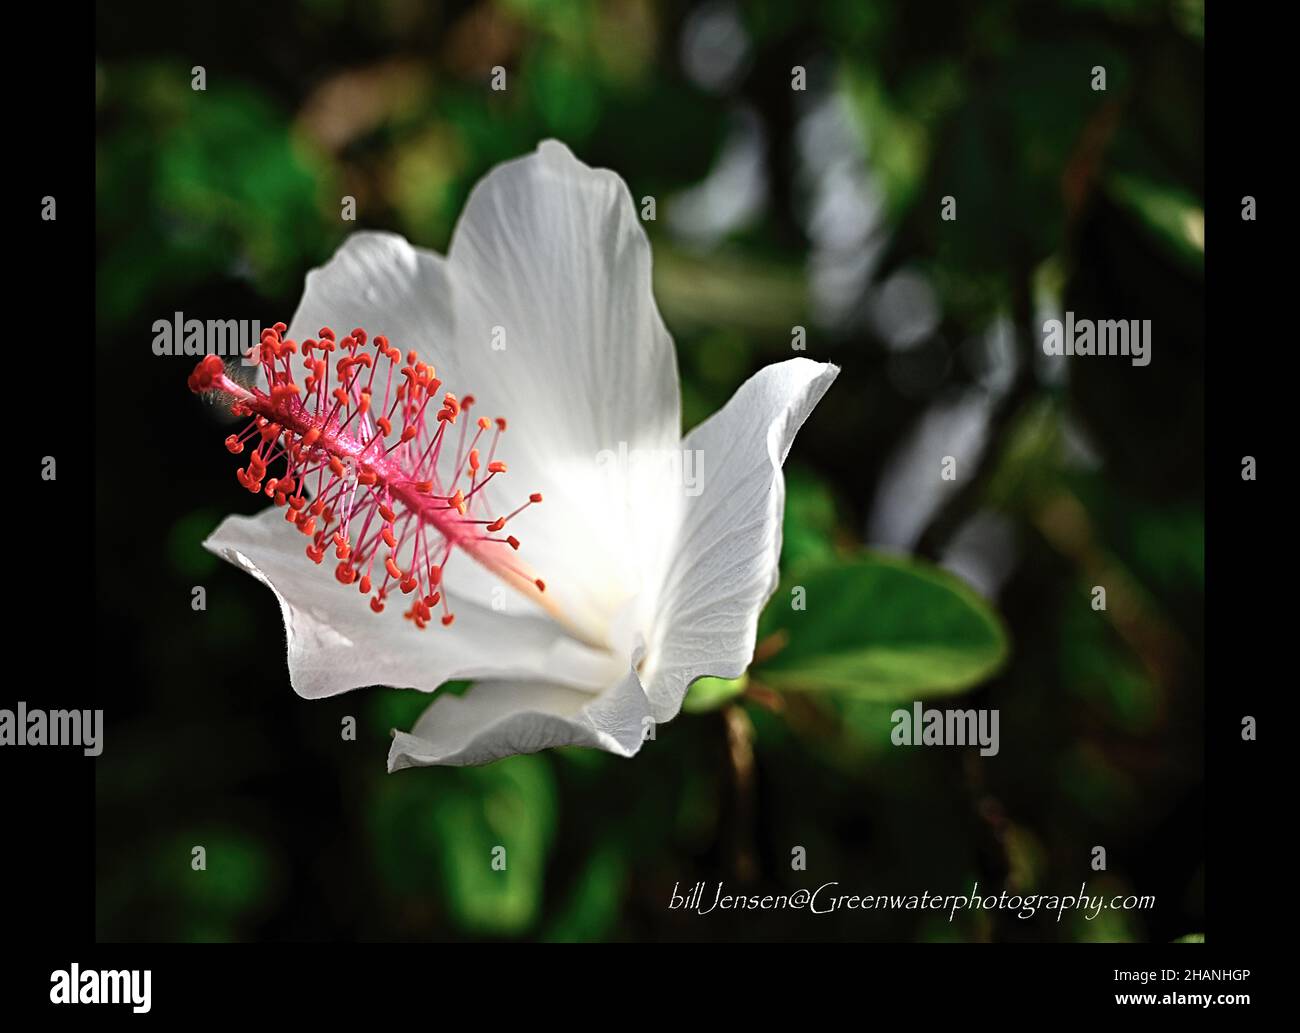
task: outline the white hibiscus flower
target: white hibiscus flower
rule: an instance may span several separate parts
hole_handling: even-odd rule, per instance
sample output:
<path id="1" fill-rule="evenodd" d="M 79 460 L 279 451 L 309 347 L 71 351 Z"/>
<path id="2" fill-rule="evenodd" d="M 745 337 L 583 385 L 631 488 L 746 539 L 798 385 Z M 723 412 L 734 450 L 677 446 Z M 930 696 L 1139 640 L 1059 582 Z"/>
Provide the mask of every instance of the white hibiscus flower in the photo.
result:
<path id="1" fill-rule="evenodd" d="M 801 357 L 769 366 L 744 383 L 725 407 L 682 439 L 674 348 L 652 297 L 650 249 L 624 182 L 613 172 L 588 168 L 559 143 L 547 141 L 532 155 L 498 166 L 472 192 L 445 259 L 387 233 L 355 233 L 325 266 L 312 272 L 292 325 L 264 333 L 261 360 L 270 385 L 244 387 L 210 357 L 190 380 L 195 391 L 225 391 L 254 423 L 227 444 L 250 459 L 240 482 L 281 504 L 253 518 L 230 516 L 204 544 L 270 586 L 282 606 L 292 687 L 303 697 L 321 698 L 375 683 L 431 691 L 450 679 L 471 679 L 467 693 L 439 695 L 409 733 L 395 733 L 388 765 L 475 764 L 555 746 L 578 745 L 633 756 L 654 724 L 674 718 L 692 681 L 703 676 L 739 677 L 751 661 L 759 612 L 777 585 L 784 493 L 781 467 L 798 430 L 839 370 Z M 683 462 L 643 460 L 684 456 L 698 483 L 682 477 Z M 268 464 L 287 462 L 279 477 L 269 476 Z"/>

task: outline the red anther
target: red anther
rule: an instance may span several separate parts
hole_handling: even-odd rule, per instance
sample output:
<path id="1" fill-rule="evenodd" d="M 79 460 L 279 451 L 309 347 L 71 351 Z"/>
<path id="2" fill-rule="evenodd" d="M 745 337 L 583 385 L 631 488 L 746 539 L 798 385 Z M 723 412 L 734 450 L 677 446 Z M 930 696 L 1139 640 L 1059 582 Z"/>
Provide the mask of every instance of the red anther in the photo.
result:
<path id="1" fill-rule="evenodd" d="M 389 548 L 394 549 L 397 547 L 397 542 L 390 527 L 385 526 L 381 533 L 382 539 Z"/>
<path id="2" fill-rule="evenodd" d="M 455 615 L 451 613 L 446 613 L 441 618 L 441 622 L 443 626 L 450 626 L 453 622 L 455 618 Z"/>
<path id="3" fill-rule="evenodd" d="M 488 466 L 489 473 L 503 474 L 507 472 L 507 464 L 499 460 L 491 462 Z"/>
<path id="4" fill-rule="evenodd" d="M 440 583 L 442 574 L 442 568 L 438 565 L 431 565 L 429 573 L 431 584 L 436 585 Z"/>
<path id="5" fill-rule="evenodd" d="M 504 517 L 500 517 L 487 525 L 487 531 L 494 532 L 501 530 L 505 525 L 506 521 Z"/>
<path id="6" fill-rule="evenodd" d="M 459 415 L 460 411 L 460 405 L 454 394 L 449 392 L 444 395 L 443 404 L 446 409 L 450 410 L 453 416 Z"/>
<path id="7" fill-rule="evenodd" d="M 450 506 L 456 509 L 461 516 L 464 516 L 467 508 L 463 493 L 460 489 L 457 489 L 450 501 Z"/>
<path id="8" fill-rule="evenodd" d="M 278 321 L 271 327 L 278 335 L 282 335 L 287 332 L 287 325 L 280 321 Z"/>
<path id="9" fill-rule="evenodd" d="M 492 425 L 491 420 L 486 417 L 480 417 L 477 422 L 477 424 L 480 429 L 485 431 L 490 429 Z"/>
<path id="10" fill-rule="evenodd" d="M 480 457 L 478 449 L 470 449 L 468 460 L 468 464 L 471 471 L 477 472 L 480 467 Z"/>
<path id="11" fill-rule="evenodd" d="M 298 495 L 289 498 L 289 504 L 292 509 L 296 511 L 301 511 L 306 505 L 307 501 L 305 497 L 306 496 Z"/>
<path id="12" fill-rule="evenodd" d="M 376 472 L 370 469 L 366 468 L 359 473 L 357 478 L 359 483 L 366 486 L 372 486 L 378 483 L 378 476 Z"/>
<path id="13" fill-rule="evenodd" d="M 540 493 L 532 493 L 529 497 L 530 502 L 534 504 L 543 502 L 543 495 Z"/>
<path id="14" fill-rule="evenodd" d="M 441 592 L 435 591 L 424 598 L 424 602 L 426 606 L 431 608 L 439 603 L 441 596 Z"/>
<path id="15" fill-rule="evenodd" d="M 335 335 L 331 328 L 325 326 L 318 329 L 317 337 L 323 340 L 333 341 L 335 339 Z"/>
<path id="16" fill-rule="evenodd" d="M 318 498 L 312 502 L 308 509 L 309 512 L 316 516 L 320 516 L 325 511 L 325 504 L 323 500 Z"/>
<path id="17" fill-rule="evenodd" d="M 376 420 L 376 425 L 381 433 L 382 436 L 386 438 L 391 432 L 391 422 L 385 417 L 381 417 Z"/>
<path id="18" fill-rule="evenodd" d="M 359 345 L 364 346 L 367 340 L 367 335 L 365 330 L 361 328 L 354 328 L 350 335 Z M 386 337 L 383 342 L 387 343 Z M 376 341 L 378 344 L 379 337 Z"/>
<path id="19" fill-rule="evenodd" d="M 407 364 L 414 367 L 418 359 L 418 354 L 414 349 L 407 352 Z"/>
<path id="20" fill-rule="evenodd" d="M 346 562 L 342 562 L 337 566 L 335 574 L 336 578 L 341 584 L 349 585 L 353 583 L 357 576 L 357 571 Z"/>
<path id="21" fill-rule="evenodd" d="M 432 494 L 434 486 L 432 481 L 420 481 L 414 483 L 415 490 L 422 494 Z"/>
<path id="22" fill-rule="evenodd" d="M 513 550 L 518 550 L 520 546 L 520 543 L 518 539 L 512 535 L 507 537 L 507 542 Z"/>
<path id="23" fill-rule="evenodd" d="M 546 588 L 545 582 L 541 578 L 534 580 L 534 583 L 540 592 L 544 592 Z"/>
<path id="24" fill-rule="evenodd" d="M 416 428 L 413 426 L 406 426 L 402 432 L 401 437 L 401 442 L 408 442 L 416 436 L 417 432 Z"/>
<path id="25" fill-rule="evenodd" d="M 414 577 L 408 575 L 408 577 L 400 581 L 399 586 L 404 594 L 409 594 L 417 587 L 417 582 Z"/>
<path id="26" fill-rule="evenodd" d="M 312 561 L 318 565 L 322 563 L 324 556 L 324 550 L 309 544 L 306 548 L 306 554 Z"/>
<path id="27" fill-rule="evenodd" d="M 299 530 L 305 535 L 310 536 L 314 534 L 315 530 L 315 517 L 306 517 L 303 521 L 299 523 Z"/>
<path id="28" fill-rule="evenodd" d="M 371 581 L 368 575 L 363 575 L 359 583 L 360 592 L 363 594 L 369 594 L 371 587 Z"/>
<path id="29" fill-rule="evenodd" d="M 331 471 L 336 477 L 342 477 L 346 471 L 341 460 L 336 456 L 331 456 L 328 464 Z"/>
<path id="30" fill-rule="evenodd" d="M 194 368 L 187 381 L 192 391 L 199 392 L 209 390 L 218 379 L 224 375 L 224 366 L 220 358 L 214 355 L 207 355 Z"/>
<path id="31" fill-rule="evenodd" d="M 475 396 L 471 394 L 466 394 L 461 401 L 461 407 L 463 411 L 468 411 L 476 402 Z"/>
<path id="32" fill-rule="evenodd" d="M 377 508 L 380 514 L 387 523 L 393 523 L 396 519 L 396 514 L 387 504 L 380 502 Z"/>
<path id="33" fill-rule="evenodd" d="M 385 567 L 389 575 L 393 578 L 399 580 L 403 577 L 403 573 L 396 563 L 391 554 L 385 561 Z"/>
<path id="34" fill-rule="evenodd" d="M 379 595 L 376 595 L 371 598 L 369 605 L 373 612 L 380 613 L 384 610 L 384 603 Z"/>
<path id="35" fill-rule="evenodd" d="M 495 421 L 499 431 L 505 432 L 507 428 L 507 420 L 503 417 L 497 417 Z"/>
<path id="36" fill-rule="evenodd" d="M 231 434 L 225 440 L 226 449 L 233 454 L 238 454 L 242 453 L 244 449 L 244 445 L 239 439 L 237 435 Z"/>
<path id="37" fill-rule="evenodd" d="M 362 390 L 358 406 L 358 410 L 363 416 L 367 413 L 369 409 L 371 401 L 371 394 L 369 390 Z"/>

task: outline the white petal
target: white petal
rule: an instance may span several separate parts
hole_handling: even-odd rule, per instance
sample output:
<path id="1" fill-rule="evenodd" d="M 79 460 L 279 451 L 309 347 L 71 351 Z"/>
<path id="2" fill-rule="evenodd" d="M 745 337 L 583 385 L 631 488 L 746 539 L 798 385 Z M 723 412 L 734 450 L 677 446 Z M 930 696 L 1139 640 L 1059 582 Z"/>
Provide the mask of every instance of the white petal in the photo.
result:
<path id="1" fill-rule="evenodd" d="M 609 655 L 588 649 L 563 634 L 553 623 L 534 617 L 510 617 L 469 603 L 456 602 L 456 622 L 447 629 L 436 623 L 422 631 L 401 617 L 406 597 L 394 593 L 384 613 L 374 614 L 357 589 L 336 583 L 328 566 L 316 566 L 303 554 L 303 536 L 283 520 L 283 511 L 272 508 L 255 517 L 229 516 L 203 545 L 248 572 L 272 588 L 280 604 L 286 631 L 290 679 L 296 693 L 307 698 L 328 697 L 354 688 L 378 684 L 430 691 L 450 679 L 527 677 L 544 670 L 548 677 L 584 692 L 587 699 L 605 686 L 620 667 Z"/>
<path id="2" fill-rule="evenodd" d="M 799 358 L 766 367 L 748 380 L 724 407 L 689 434 L 682 447 L 703 453 L 703 491 L 687 501 L 683 525 L 659 595 L 644 677 L 656 721 L 665 721 L 676 715 L 690 682 L 701 676 L 738 677 L 752 660 L 758 615 L 777 585 L 785 491 L 781 467 L 797 432 L 838 373 L 838 367 Z"/>
<path id="3" fill-rule="evenodd" d="M 395 732 L 387 766 L 390 772 L 411 766 L 484 764 L 511 755 L 562 746 L 580 746 L 602 749 L 628 758 L 639 750 L 651 721 L 649 704 L 635 669 L 629 669 L 618 682 L 597 698 L 580 691 L 534 680 L 476 682 L 464 696 L 442 694 L 429 706 L 410 733 Z"/>
<path id="4" fill-rule="evenodd" d="M 522 554 L 547 581 L 548 589 L 592 638 L 603 639 L 603 619 L 646 585 L 652 551 L 631 546 L 658 533 L 658 520 L 622 495 L 600 467 L 602 457 L 620 450 L 673 450 L 681 428 L 674 349 L 651 294 L 651 251 L 626 186 L 613 172 L 588 168 L 558 142 L 546 141 L 530 156 L 502 164 L 476 186 L 456 229 L 447 261 L 388 234 L 358 234 L 349 239 L 327 266 L 309 276 L 305 296 L 289 331 L 294 338 L 313 335 L 322 324 L 386 335 L 398 349 L 416 348 L 433 364 L 449 391 L 475 394 L 482 414 L 506 416 L 511 424 L 499 453 L 511 472 L 491 487 L 491 505 L 505 513 L 536 490 L 546 497 L 511 528 L 525 544 Z M 471 569 L 459 587 L 484 603 L 492 580 Z"/>

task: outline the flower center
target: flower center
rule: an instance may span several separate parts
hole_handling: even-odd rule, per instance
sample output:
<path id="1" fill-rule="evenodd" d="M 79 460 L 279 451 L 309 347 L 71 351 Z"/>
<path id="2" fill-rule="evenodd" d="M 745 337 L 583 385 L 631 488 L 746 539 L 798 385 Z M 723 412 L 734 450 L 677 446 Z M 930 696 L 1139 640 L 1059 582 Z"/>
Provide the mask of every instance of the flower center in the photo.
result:
<path id="1" fill-rule="evenodd" d="M 366 332 L 359 327 L 339 341 L 328 326 L 300 345 L 286 338 L 283 322 L 264 331 L 255 354 L 266 380 L 266 390 L 245 387 L 227 376 L 221 358 L 211 354 L 197 364 L 187 383 L 195 393 L 221 392 L 232 397 L 232 413 L 252 418 L 245 430 L 226 439 L 227 450 L 240 455 L 251 445 L 247 467 L 236 471 L 238 482 L 250 492 L 267 494 L 309 541 L 304 552 L 318 566 L 332 547 L 336 561 L 335 578 L 346 587 L 355 584 L 377 614 L 394 591 L 412 597 L 404 616 L 423 630 L 440 604 L 444 627 L 453 621 L 443 582 L 450 555 L 457 548 L 551 612 L 543 581 L 516 555 L 520 542 L 513 534 L 500 534 L 524 509 L 543 500 L 539 492 L 505 515 L 490 515 L 487 486 L 508 469 L 495 455 L 507 420 L 480 417 L 468 436 L 473 395 L 438 394 L 442 386 L 432 366 L 419 362 L 413 350 L 405 357 L 382 336 L 376 336 L 369 351 Z M 291 357 L 300 354 L 305 377 L 301 386 L 292 378 Z M 478 445 L 488 431 L 493 431 L 485 459 Z M 267 478 L 269 467 L 283 459 L 283 473 Z"/>

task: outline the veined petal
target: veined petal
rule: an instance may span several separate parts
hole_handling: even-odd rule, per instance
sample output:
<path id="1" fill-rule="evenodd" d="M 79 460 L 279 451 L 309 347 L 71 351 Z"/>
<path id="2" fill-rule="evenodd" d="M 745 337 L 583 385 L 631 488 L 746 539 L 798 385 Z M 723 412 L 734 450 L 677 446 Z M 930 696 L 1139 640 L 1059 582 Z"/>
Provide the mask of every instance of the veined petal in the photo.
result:
<path id="1" fill-rule="evenodd" d="M 560 143 L 546 140 L 532 155 L 496 167 L 475 188 L 458 223 L 446 261 L 389 234 L 355 234 L 325 267 L 312 273 L 289 335 L 301 339 L 323 326 L 363 325 L 372 334 L 384 334 L 400 349 L 415 348 L 434 366 L 450 391 L 474 394 L 484 415 L 506 415 L 511 425 L 500 450 L 511 469 L 500 491 L 494 483 L 488 500 L 505 508 L 512 496 L 504 484 L 543 494 L 546 502 L 520 518 L 516 532 L 549 590 L 593 640 L 604 639 L 603 618 L 646 586 L 653 550 L 634 547 L 657 533 L 663 522 L 629 500 L 601 461 L 622 453 L 676 448 L 680 431 L 679 391 L 673 347 L 651 294 L 651 251 L 627 188 L 615 173 L 588 168 Z M 483 603 L 494 581 L 483 572 L 472 572 L 459 586 Z"/>
<path id="2" fill-rule="evenodd" d="M 212 552 L 247 571 L 272 589 L 279 601 L 286 632 L 290 680 L 297 694 L 307 698 L 329 697 L 354 688 L 378 684 L 431 691 L 450 679 L 527 677 L 544 670 L 549 678 L 587 696 L 605 687 L 619 666 L 607 654 L 591 650 L 572 640 L 552 623 L 535 617 L 511 617 L 471 604 L 457 604 L 457 619 L 454 627 L 419 630 L 395 612 L 373 613 L 357 590 L 335 583 L 327 571 L 310 563 L 302 554 L 302 535 L 284 521 L 282 511 L 272 508 L 254 517 L 229 516 L 203 544 Z M 395 594 L 390 609 L 400 607 L 403 597 Z"/>
<path id="3" fill-rule="evenodd" d="M 759 612 L 777 586 L 785 492 L 781 467 L 798 430 L 839 372 L 834 365 L 798 358 L 767 366 L 748 380 L 724 407 L 688 435 L 682 448 L 702 452 L 704 476 L 701 494 L 687 499 L 682 526 L 660 590 L 644 678 L 655 719 L 664 722 L 675 715 L 691 682 L 701 676 L 737 678 L 752 660 Z"/>
<path id="4" fill-rule="evenodd" d="M 444 693 L 429 706 L 410 733 L 395 732 L 387 763 L 390 772 L 411 766 L 484 764 L 511 755 L 561 746 L 579 746 L 602 749 L 628 758 L 638 752 L 652 721 L 648 701 L 635 669 L 630 669 L 599 697 L 573 689 L 535 680 L 477 681 L 463 697 Z"/>

